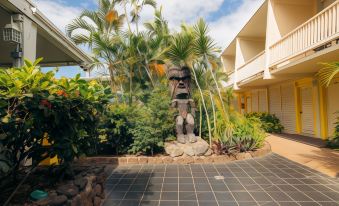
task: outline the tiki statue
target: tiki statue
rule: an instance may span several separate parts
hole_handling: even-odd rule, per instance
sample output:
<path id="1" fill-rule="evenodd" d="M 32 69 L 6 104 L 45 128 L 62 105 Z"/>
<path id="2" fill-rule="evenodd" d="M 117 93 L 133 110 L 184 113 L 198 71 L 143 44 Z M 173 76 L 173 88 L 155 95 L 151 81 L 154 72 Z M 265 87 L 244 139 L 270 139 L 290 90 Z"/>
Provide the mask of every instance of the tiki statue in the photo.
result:
<path id="1" fill-rule="evenodd" d="M 190 96 L 190 82 L 191 76 L 189 68 L 184 67 L 182 68 L 172 68 L 168 70 L 168 77 L 170 81 L 172 102 L 171 105 L 172 107 L 177 109 L 178 112 L 176 116 L 176 134 L 178 142 L 184 144 L 188 142 L 193 143 L 197 141 L 197 138 L 194 133 L 194 118 L 196 109 L 195 104 L 193 100 Z"/>

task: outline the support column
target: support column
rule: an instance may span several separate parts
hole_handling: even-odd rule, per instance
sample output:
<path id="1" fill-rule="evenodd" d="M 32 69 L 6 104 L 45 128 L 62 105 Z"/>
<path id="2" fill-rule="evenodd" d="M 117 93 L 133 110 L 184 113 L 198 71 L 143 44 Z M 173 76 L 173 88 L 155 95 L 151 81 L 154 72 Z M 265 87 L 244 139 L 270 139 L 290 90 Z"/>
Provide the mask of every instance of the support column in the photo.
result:
<path id="1" fill-rule="evenodd" d="M 23 64 L 23 60 L 26 59 L 27 59 L 33 62 L 34 61 L 36 60 L 37 39 L 37 25 L 28 18 L 26 17 L 24 17 L 23 26 L 23 40 L 22 45 L 23 57 L 21 60 L 21 64 Z"/>

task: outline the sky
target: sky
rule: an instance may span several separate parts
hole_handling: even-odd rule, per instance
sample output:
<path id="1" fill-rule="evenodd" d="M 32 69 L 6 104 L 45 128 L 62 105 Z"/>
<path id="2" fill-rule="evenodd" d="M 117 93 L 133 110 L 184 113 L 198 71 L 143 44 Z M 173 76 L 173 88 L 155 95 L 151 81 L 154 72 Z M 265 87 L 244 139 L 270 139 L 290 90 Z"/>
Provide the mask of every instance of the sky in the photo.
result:
<path id="1" fill-rule="evenodd" d="M 162 6 L 163 15 L 168 21 L 171 29 L 179 30 L 181 22 L 192 24 L 202 17 L 209 23 L 210 34 L 220 48 L 223 49 L 233 40 L 236 35 L 265 0 L 157 0 L 158 7 Z M 38 9 L 58 27 L 61 31 L 65 32 L 65 27 L 85 9 L 95 10 L 97 4 L 97 0 L 33 0 L 36 4 Z M 81 69 L 77 67 L 62 67 L 57 74 L 57 76 L 64 76 L 71 77 L 81 72 Z M 141 15 L 141 22 L 151 21 L 154 11 L 151 7 L 145 7 Z M 83 50 L 90 54 L 88 48 L 81 46 Z"/>

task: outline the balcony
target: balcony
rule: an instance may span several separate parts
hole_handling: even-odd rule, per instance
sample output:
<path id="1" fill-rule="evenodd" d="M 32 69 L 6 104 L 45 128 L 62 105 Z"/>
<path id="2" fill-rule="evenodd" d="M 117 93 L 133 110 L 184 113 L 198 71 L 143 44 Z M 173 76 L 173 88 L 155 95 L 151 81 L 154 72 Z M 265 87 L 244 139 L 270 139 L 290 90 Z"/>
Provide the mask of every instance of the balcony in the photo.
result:
<path id="1" fill-rule="evenodd" d="M 228 79 L 226 83 L 225 81 L 223 86 L 226 87 L 232 87 L 234 83 L 235 79 L 235 72 L 234 71 L 227 74 L 228 75 Z"/>
<path id="2" fill-rule="evenodd" d="M 292 59 L 293 58 L 310 51 L 314 50 L 319 47 L 327 44 L 339 38 L 339 1 L 336 1 L 331 5 L 306 22 L 295 29 L 286 35 L 281 39 L 269 48 L 270 52 L 270 66 L 274 66 L 281 63 Z"/>
<path id="3" fill-rule="evenodd" d="M 246 80 L 259 73 L 265 72 L 264 71 L 265 67 L 266 55 L 265 51 L 263 51 L 248 61 L 242 66 L 237 69 L 236 81 L 239 82 L 245 81 Z"/>

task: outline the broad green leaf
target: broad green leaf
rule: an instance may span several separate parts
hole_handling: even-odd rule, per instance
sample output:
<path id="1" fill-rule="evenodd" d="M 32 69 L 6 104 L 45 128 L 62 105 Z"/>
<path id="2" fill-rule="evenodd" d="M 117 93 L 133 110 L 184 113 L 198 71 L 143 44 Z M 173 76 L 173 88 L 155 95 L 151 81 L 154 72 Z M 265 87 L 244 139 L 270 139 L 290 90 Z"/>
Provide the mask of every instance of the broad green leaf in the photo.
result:
<path id="1" fill-rule="evenodd" d="M 0 140 L 2 140 L 6 139 L 7 135 L 5 133 L 1 133 L 3 134 L 0 134 Z"/>
<path id="2" fill-rule="evenodd" d="M 26 93 L 28 94 L 23 94 L 23 96 L 31 98 L 33 98 L 33 94 L 31 93 Z"/>
<path id="3" fill-rule="evenodd" d="M 75 78 L 76 81 L 80 79 L 81 74 L 79 73 L 78 73 Z"/>
<path id="4" fill-rule="evenodd" d="M 41 58 L 36 59 L 33 64 L 33 66 L 35 66 L 39 64 L 43 59 L 43 57 L 39 57 Z"/>
<path id="5" fill-rule="evenodd" d="M 49 101 L 51 101 L 55 100 L 55 96 L 54 95 L 50 95 L 48 98 Z"/>

